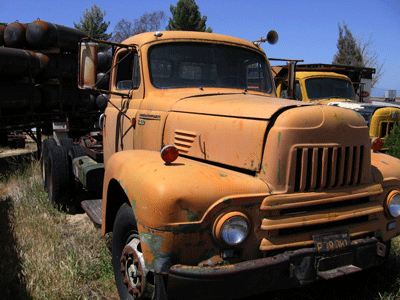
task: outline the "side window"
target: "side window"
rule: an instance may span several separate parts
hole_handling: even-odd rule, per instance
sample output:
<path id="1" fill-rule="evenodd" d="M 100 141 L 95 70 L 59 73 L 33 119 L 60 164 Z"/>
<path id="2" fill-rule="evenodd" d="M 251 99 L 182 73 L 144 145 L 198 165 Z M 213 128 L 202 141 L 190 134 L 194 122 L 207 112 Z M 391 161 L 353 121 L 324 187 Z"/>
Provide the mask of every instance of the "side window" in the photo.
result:
<path id="1" fill-rule="evenodd" d="M 295 95 L 295 99 L 300 100 L 304 99 L 302 98 L 302 94 L 301 89 L 299 82 L 296 82 L 295 84 L 294 91 Z"/>
<path id="2" fill-rule="evenodd" d="M 124 51 L 118 54 L 118 60 L 116 72 L 115 88 L 118 90 L 125 90 L 138 89 L 141 81 L 140 76 L 140 69 L 139 58 L 136 51 Z"/>

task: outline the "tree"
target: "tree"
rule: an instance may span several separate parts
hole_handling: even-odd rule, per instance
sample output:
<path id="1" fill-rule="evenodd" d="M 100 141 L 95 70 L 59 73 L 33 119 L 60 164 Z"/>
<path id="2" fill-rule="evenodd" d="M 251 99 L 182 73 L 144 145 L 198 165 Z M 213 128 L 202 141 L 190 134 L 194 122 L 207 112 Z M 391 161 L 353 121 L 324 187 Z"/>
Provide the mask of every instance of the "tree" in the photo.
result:
<path id="1" fill-rule="evenodd" d="M 111 40 L 115 42 L 120 43 L 129 37 L 134 35 L 134 31 L 132 22 L 129 21 L 124 19 L 120 20 L 115 26 Z"/>
<path id="2" fill-rule="evenodd" d="M 361 50 L 357 44 L 355 39 L 345 23 L 344 23 L 342 28 L 339 23 L 339 38 L 337 44 L 338 51 L 334 57 L 333 64 L 354 66 L 357 67 L 364 67 L 364 62 Z"/>
<path id="3" fill-rule="evenodd" d="M 378 54 L 372 49 L 371 49 L 373 42 L 372 37 L 371 35 L 367 42 L 364 43 L 362 38 L 358 40 L 358 46 L 361 50 L 361 54 L 362 54 L 365 66 L 370 68 L 374 68 L 376 71 L 372 79 L 372 88 L 376 84 L 383 75 L 384 73 L 384 63 L 379 63 L 378 58 Z"/>
<path id="4" fill-rule="evenodd" d="M 386 153 L 390 155 L 395 157 L 400 158 L 400 123 L 396 123 L 392 130 L 390 131 L 389 135 L 385 137 L 384 146 L 385 147 L 389 148 L 389 149 Z"/>
<path id="5" fill-rule="evenodd" d="M 134 23 L 134 27 L 136 34 L 146 32 L 159 30 L 161 26 L 165 21 L 166 19 L 165 12 L 163 11 L 156 11 L 152 13 L 147 13 L 143 14 L 140 18 L 135 20 Z"/>
<path id="6" fill-rule="evenodd" d="M 159 30 L 162 25 L 165 21 L 166 17 L 164 11 L 155 11 L 151 13 L 146 13 L 142 15 L 139 19 L 135 19 L 133 23 L 127 20 L 123 19 L 118 22 L 114 29 L 112 40 L 116 42 L 121 42 L 129 37 L 140 33 Z"/>
<path id="7" fill-rule="evenodd" d="M 88 36 L 95 39 L 104 40 L 108 40 L 111 36 L 111 34 L 107 34 L 106 32 L 110 23 L 104 21 L 104 16 L 106 15 L 106 11 L 101 12 L 100 8 L 94 4 L 89 12 L 88 8 L 83 14 L 83 18 L 80 18 L 80 23 L 76 24 L 74 21 L 74 27 L 85 32 Z M 100 50 L 108 49 L 107 45 L 102 44 L 98 46 Z"/>
<path id="8" fill-rule="evenodd" d="M 176 8 L 172 5 L 170 6 L 170 10 L 172 14 L 172 18 L 169 19 L 169 23 L 166 30 L 180 30 L 193 31 L 212 32 L 212 29 L 210 27 L 206 28 L 207 17 L 205 16 L 202 17 L 198 6 L 194 0 L 178 0 Z"/>
<path id="9" fill-rule="evenodd" d="M 334 57 L 333 64 L 354 66 L 357 67 L 363 67 L 374 68 L 376 71 L 372 79 L 371 87 L 373 87 L 379 80 L 382 76 L 384 72 L 383 65 L 378 62 L 378 57 L 377 53 L 372 50 L 371 47 L 373 43 L 371 36 L 368 41 L 364 43 L 362 38 L 357 41 L 353 36 L 346 23 L 343 23 L 343 27 L 339 26 L 339 38 L 337 44 L 338 51 Z"/>

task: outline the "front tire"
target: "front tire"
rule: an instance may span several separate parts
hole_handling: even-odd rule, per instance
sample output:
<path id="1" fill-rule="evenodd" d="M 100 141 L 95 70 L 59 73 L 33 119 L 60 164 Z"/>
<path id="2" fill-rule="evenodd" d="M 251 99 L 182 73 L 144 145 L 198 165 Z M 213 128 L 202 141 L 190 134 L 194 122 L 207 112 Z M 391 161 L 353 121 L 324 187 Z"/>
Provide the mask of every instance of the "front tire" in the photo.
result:
<path id="1" fill-rule="evenodd" d="M 119 209 L 114 223 L 112 245 L 112 261 L 116 283 L 120 299 L 151 299 L 154 295 L 154 286 L 148 280 L 148 271 L 145 265 L 143 254 L 141 248 L 140 239 L 134 214 L 131 207 L 125 203 Z"/>

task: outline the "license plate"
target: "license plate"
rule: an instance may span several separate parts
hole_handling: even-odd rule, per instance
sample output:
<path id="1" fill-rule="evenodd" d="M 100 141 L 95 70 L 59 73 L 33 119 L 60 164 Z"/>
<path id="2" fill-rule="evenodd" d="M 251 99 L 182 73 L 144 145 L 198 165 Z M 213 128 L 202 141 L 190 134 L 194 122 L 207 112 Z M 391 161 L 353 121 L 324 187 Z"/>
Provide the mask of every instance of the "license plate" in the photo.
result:
<path id="1" fill-rule="evenodd" d="M 351 242 L 348 231 L 347 230 L 345 231 L 340 231 L 342 232 L 314 235 L 313 238 L 314 244 L 316 248 L 319 253 L 324 252 L 328 252 L 343 249 L 347 247 L 351 244 Z"/>

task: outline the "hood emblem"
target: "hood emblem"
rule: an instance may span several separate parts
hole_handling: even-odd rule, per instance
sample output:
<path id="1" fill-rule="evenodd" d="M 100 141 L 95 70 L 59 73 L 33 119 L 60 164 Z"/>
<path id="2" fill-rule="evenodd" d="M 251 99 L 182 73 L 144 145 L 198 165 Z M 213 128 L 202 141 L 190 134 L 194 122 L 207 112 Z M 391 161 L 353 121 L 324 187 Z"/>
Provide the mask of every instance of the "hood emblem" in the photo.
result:
<path id="1" fill-rule="evenodd" d="M 397 119 L 398 117 L 398 112 L 396 111 L 394 111 L 392 115 L 392 119 Z"/>

